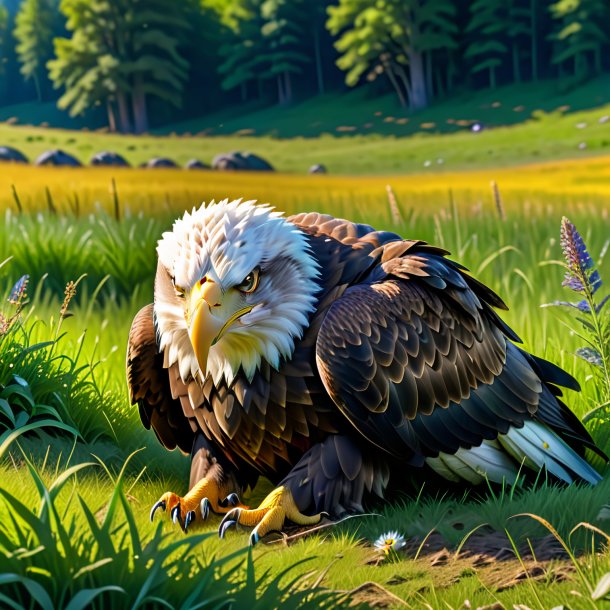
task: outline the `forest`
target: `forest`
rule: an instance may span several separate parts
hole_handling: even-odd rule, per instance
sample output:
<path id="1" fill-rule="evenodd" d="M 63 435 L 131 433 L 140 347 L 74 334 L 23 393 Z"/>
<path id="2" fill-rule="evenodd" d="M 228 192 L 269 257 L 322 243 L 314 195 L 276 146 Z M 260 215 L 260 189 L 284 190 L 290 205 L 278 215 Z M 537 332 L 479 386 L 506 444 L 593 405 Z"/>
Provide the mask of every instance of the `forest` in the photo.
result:
<path id="1" fill-rule="evenodd" d="M 353 87 L 368 87 L 372 96 L 392 93 L 407 113 L 460 93 L 515 83 L 554 79 L 566 91 L 610 69 L 610 4 L 605 0 L 185 0 L 169 3 L 165 0 L 4 0 L 0 5 L 0 107 L 36 100 L 55 103 L 72 116 L 103 116 L 109 131 L 138 134 L 179 119 L 201 116 L 227 106 L 245 104 L 261 107 L 284 105 Z"/>

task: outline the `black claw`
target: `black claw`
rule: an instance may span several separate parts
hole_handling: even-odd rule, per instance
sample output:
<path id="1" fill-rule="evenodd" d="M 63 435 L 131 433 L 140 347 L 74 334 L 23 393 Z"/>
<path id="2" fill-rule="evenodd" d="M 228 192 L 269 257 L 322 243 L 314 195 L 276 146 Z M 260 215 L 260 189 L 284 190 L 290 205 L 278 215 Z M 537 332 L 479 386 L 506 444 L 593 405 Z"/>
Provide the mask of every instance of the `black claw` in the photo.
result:
<path id="1" fill-rule="evenodd" d="M 235 506 L 240 503 L 239 502 L 239 498 L 237 494 L 236 493 L 232 493 L 227 496 L 227 497 L 223 499 L 218 501 L 219 506 L 225 508 L 230 505 Z"/>
<path id="2" fill-rule="evenodd" d="M 250 546 L 254 546 L 259 542 L 260 538 L 260 537 L 256 529 L 251 532 L 249 539 L 249 544 Z"/>
<path id="3" fill-rule="evenodd" d="M 236 506 L 240 503 L 239 496 L 235 493 L 230 493 L 225 500 L 226 504 L 231 504 L 232 506 Z"/>
<path id="4" fill-rule="evenodd" d="M 210 502 L 208 498 L 204 498 L 201 502 L 200 507 L 202 518 L 204 521 L 208 518 L 210 510 Z"/>
<path id="5" fill-rule="evenodd" d="M 237 522 L 236 520 L 230 519 L 226 520 L 224 518 L 219 527 L 219 538 L 223 539 L 226 532 L 230 527 L 235 526 L 236 526 Z"/>
<path id="6" fill-rule="evenodd" d="M 167 510 L 166 509 L 166 505 L 165 501 L 157 501 L 153 506 L 150 513 L 150 521 L 153 522 L 153 520 L 155 513 L 159 508 L 163 511 Z"/>
<path id="7" fill-rule="evenodd" d="M 178 504 L 172 509 L 171 514 L 171 518 L 174 525 L 178 524 L 182 525 L 182 522 L 180 514 L 180 504 Z"/>
<path id="8" fill-rule="evenodd" d="M 196 517 L 195 512 L 191 510 L 187 512 L 185 519 L 184 526 L 184 532 L 186 533 L 187 530 L 190 524 L 194 521 Z"/>

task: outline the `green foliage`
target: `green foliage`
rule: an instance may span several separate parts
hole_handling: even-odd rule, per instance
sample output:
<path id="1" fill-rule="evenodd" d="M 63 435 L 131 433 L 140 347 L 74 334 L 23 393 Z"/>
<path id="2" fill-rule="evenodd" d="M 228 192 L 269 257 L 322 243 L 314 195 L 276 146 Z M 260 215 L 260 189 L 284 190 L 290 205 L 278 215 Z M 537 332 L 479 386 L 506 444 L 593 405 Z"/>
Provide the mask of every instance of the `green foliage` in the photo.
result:
<path id="1" fill-rule="evenodd" d="M 456 5 L 449 0 L 434 0 L 421 4 L 418 0 L 379 0 L 374 3 L 357 0 L 341 0 L 338 6 L 330 6 L 327 26 L 333 35 L 341 34 L 335 45 L 338 51 L 342 54 L 336 64 L 347 73 L 346 82 L 351 86 L 357 84 L 363 74 L 368 73 L 369 80 L 373 80 L 377 74 L 385 73 L 392 84 L 402 104 L 407 100 L 412 108 L 418 109 L 426 107 L 428 95 L 433 91 L 426 91 L 426 78 L 422 54 L 428 54 L 436 60 L 446 56 L 446 51 L 456 48 L 457 27 L 455 23 Z M 441 70 L 441 65 L 431 62 L 427 71 Z"/>
<path id="2" fill-rule="evenodd" d="M 67 503 L 59 502 L 62 489 L 74 479 L 79 472 L 96 464 L 86 463 L 68 468 L 47 487 L 42 474 L 28 460 L 27 465 L 39 496 L 38 507 L 29 506 L 3 488 L 0 493 L 7 508 L 8 518 L 0 524 L 0 552 L 2 567 L 0 575 L 0 602 L 16 610 L 29 608 L 32 599 L 45 609 L 62 608 L 77 610 L 93 607 L 106 607 L 131 609 L 163 607 L 180 610 L 246 608 L 255 610 L 273 608 L 337 607 L 338 595 L 318 587 L 304 591 L 299 585 L 300 577 L 294 575 L 287 583 L 285 577 L 295 572 L 295 565 L 274 574 L 257 574 L 252 555 L 244 550 L 222 557 L 203 561 L 198 552 L 215 534 L 205 533 L 172 540 L 159 523 L 151 537 L 142 538 L 124 488 L 123 479 L 127 463 L 114 483 L 114 489 L 103 513 L 95 513 L 80 495 L 72 495 Z"/>
<path id="3" fill-rule="evenodd" d="M 121 0 L 108 0 L 92 3 L 85 0 L 62 0 L 61 9 L 67 19 L 67 29 L 71 34 L 71 38 L 56 38 L 55 43 L 56 59 L 49 62 L 50 76 L 57 88 L 62 87 L 66 90 L 58 102 L 61 108 L 69 108 L 72 115 L 76 115 L 98 104 L 106 104 L 111 129 L 114 125 L 114 105 L 117 105 L 122 131 L 129 131 L 131 123 L 129 115 L 128 96 L 132 98 L 133 116 L 138 133 L 148 129 L 146 96 L 152 95 L 180 107 L 183 87 L 189 65 L 178 50 L 183 36 L 188 29 L 188 22 L 184 16 L 184 7 L 168 14 L 166 3 L 158 0 L 152 2 Z"/>
<path id="4" fill-rule="evenodd" d="M 7 10 L 5 6 L 1 4 L 0 9 L 0 48 L 5 47 L 7 40 L 7 28 L 9 19 Z M 4 62 L 0 62 L 0 74 L 4 73 L 5 67 Z"/>
<path id="5" fill-rule="evenodd" d="M 26 81 L 31 79 L 35 82 L 38 100 L 42 100 L 42 82 L 46 77 L 43 70 L 47 61 L 52 57 L 53 47 L 53 37 L 56 32 L 57 12 L 58 8 L 56 0 L 25 0 L 21 5 L 15 21 L 15 28 L 13 33 L 18 43 L 16 50 L 21 67 L 21 71 Z"/>
<path id="6" fill-rule="evenodd" d="M 578 79 L 582 79 L 589 71 L 599 73 L 602 68 L 602 51 L 610 40 L 610 36 L 606 25 L 610 19 L 610 7 L 605 0 L 560 0 L 550 6 L 551 14 L 557 25 L 554 32 L 550 37 L 555 43 L 552 61 L 556 64 L 572 63 L 574 76 Z"/>
<path id="7" fill-rule="evenodd" d="M 227 90 L 242 86 L 242 98 L 246 98 L 247 84 L 253 81 L 261 83 L 273 80 L 277 86 L 277 98 L 280 104 L 292 102 L 293 98 L 293 89 L 292 76 L 303 73 L 303 66 L 311 62 L 310 51 L 304 44 L 306 33 L 305 29 L 312 6 L 304 0 L 237 0 L 227 4 L 221 18 L 231 30 L 232 40 L 221 47 L 220 52 L 224 59 L 218 69 L 224 77 L 222 83 L 223 88 Z"/>

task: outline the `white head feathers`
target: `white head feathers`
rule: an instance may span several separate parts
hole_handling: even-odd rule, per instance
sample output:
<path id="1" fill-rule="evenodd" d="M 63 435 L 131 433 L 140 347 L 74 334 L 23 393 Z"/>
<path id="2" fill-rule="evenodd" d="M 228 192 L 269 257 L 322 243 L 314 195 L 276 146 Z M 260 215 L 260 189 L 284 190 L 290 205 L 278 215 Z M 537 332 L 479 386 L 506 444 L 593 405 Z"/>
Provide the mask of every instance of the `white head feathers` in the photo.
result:
<path id="1" fill-rule="evenodd" d="M 241 367 L 250 380 L 263 359 L 278 368 L 282 358 L 289 358 L 294 348 L 294 340 L 301 337 L 316 302 L 318 266 L 311 254 L 305 235 L 301 231 L 268 205 L 255 205 L 255 201 L 225 200 L 217 203 L 204 204 L 176 221 L 171 232 L 164 233 L 157 248 L 160 263 L 174 279 L 175 284 L 188 292 L 205 274 L 215 279 L 225 292 L 237 285 L 256 267 L 260 268 L 260 283 L 255 292 L 246 296 L 248 304 L 255 305 L 251 312 L 241 318 L 239 324 L 234 324 L 210 350 L 207 369 L 216 383 L 224 376 L 229 385 Z M 184 312 L 184 302 L 157 289 L 155 295 L 155 310 L 160 338 L 160 348 L 166 351 L 166 366 L 178 362 L 183 379 L 196 373 L 199 367 L 190 343 Z"/>

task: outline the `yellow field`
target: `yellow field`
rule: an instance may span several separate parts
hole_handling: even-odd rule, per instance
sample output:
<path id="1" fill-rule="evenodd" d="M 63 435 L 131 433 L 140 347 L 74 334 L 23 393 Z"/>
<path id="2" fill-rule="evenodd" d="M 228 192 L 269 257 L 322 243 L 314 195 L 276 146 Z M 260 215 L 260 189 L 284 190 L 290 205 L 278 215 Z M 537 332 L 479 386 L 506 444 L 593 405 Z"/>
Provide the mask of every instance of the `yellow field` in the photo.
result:
<path id="1" fill-rule="evenodd" d="M 376 213 L 387 210 L 386 185 L 390 183 L 402 206 L 416 209 L 419 215 L 434 212 L 450 203 L 449 190 L 457 206 L 477 209 L 494 205 L 489 181 L 497 181 L 505 208 L 527 206 L 533 213 L 548 212 L 559 206 L 564 211 L 578 209 L 595 210 L 606 217 L 608 213 L 607 197 L 610 201 L 610 156 L 590 159 L 551 162 L 518 167 L 458 172 L 437 171 L 406 176 L 377 176 L 371 177 L 321 176 L 251 173 L 231 173 L 206 171 L 87 168 L 41 168 L 29 166 L 4 165 L 0 174 L 0 207 L 16 209 L 16 204 L 11 190 L 14 184 L 24 211 L 46 209 L 48 205 L 47 188 L 58 210 L 73 208 L 78 203 L 81 212 L 92 211 L 100 206 L 111 212 L 113 205 L 111 181 L 115 179 L 122 211 L 153 213 L 176 212 L 204 200 L 240 197 L 251 198 L 269 202 L 289 212 L 306 209 L 342 211 L 345 215 L 367 215 L 373 206 Z"/>

